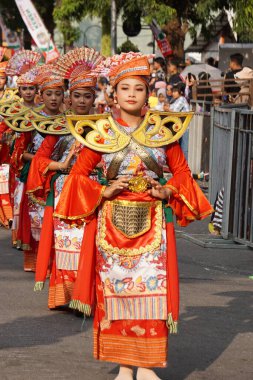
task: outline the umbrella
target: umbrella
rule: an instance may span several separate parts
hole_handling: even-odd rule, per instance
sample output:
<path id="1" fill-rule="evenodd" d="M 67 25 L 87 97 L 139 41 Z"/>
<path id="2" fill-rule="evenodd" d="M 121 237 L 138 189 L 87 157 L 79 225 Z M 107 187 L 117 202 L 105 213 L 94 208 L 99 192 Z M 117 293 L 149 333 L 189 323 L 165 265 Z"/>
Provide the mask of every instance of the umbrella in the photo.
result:
<path id="1" fill-rule="evenodd" d="M 197 78 L 199 73 L 204 72 L 210 75 L 210 80 L 221 80 L 222 78 L 222 72 L 218 68 L 211 66 L 207 64 L 195 64 L 187 66 L 183 71 L 182 71 L 180 75 L 185 79 L 189 73 L 190 73 L 196 76 Z"/>

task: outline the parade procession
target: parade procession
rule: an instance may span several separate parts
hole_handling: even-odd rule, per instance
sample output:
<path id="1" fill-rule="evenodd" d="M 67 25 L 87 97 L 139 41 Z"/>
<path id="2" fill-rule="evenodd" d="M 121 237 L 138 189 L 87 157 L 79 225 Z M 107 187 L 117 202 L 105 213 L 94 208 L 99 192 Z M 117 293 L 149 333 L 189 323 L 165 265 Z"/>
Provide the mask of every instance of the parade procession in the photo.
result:
<path id="1" fill-rule="evenodd" d="M 224 78 L 225 85 L 215 85 L 217 65 L 210 74 L 201 67 L 195 74 L 194 61 L 185 62 L 183 67 L 166 39 L 154 20 L 151 28 L 161 52 L 114 51 L 109 55 L 86 43 L 59 51 L 51 39 L 48 43 L 48 51 L 32 36 L 38 47 L 11 49 L 5 46 L 0 47 L 0 242 L 17 260 L 15 270 L 30 287 L 25 299 L 35 300 L 39 313 L 53 313 L 55 324 L 64 314 L 69 324 L 80 325 L 80 330 L 93 326 L 92 340 L 84 335 L 83 342 L 96 360 L 115 364 L 117 369 L 108 376 L 108 367 L 100 366 L 98 378 L 90 369 L 87 373 L 72 375 L 79 379 L 151 380 L 166 379 L 186 379 L 188 375 L 168 376 L 166 370 L 171 363 L 169 346 L 177 346 L 177 340 L 171 336 L 180 333 L 179 292 L 180 281 L 179 264 L 182 256 L 193 243 L 187 240 L 181 253 L 184 227 L 192 228 L 192 222 L 198 221 L 194 231 L 205 231 L 213 242 L 223 244 L 227 202 L 227 184 L 219 170 L 223 163 L 218 152 L 212 154 L 220 160 L 215 173 L 218 178 L 214 198 L 209 195 L 215 180 L 208 184 L 209 169 L 202 160 L 199 168 L 193 163 L 199 149 L 194 144 L 192 128 L 197 115 L 215 115 L 212 107 L 220 107 L 225 99 L 242 99 L 239 103 L 251 102 L 250 85 L 241 93 L 242 81 L 251 81 L 253 70 L 244 66 L 242 75 Z M 230 69 L 239 74 L 243 56 L 238 51 L 230 56 Z M 247 202 L 252 203 L 252 161 L 248 161 Z M 252 241 L 252 211 L 247 210 L 245 240 Z M 7 371 L 4 379 L 35 379 L 35 374 L 9 375 Z M 36 379 L 61 378 L 56 375 L 47 377 L 38 372 Z M 190 379 L 212 379 L 201 374 Z M 216 379 L 238 378 L 226 374 Z M 87 360 L 84 354 L 75 359 L 81 362 Z M 25 23 L 20 4 L 18 0 L 17 5 Z M 252 378 L 246 374 L 241 380 Z M 20 286 L 15 291 L 17 298 Z M 63 379 L 68 378 L 63 370 Z"/>

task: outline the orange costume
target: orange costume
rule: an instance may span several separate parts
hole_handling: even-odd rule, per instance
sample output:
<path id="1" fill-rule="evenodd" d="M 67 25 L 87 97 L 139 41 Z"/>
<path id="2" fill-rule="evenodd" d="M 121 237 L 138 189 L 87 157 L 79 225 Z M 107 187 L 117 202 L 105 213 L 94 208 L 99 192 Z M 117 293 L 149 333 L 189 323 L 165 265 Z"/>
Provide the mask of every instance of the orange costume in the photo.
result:
<path id="1" fill-rule="evenodd" d="M 48 307 L 51 309 L 66 305 L 70 302 L 74 285 L 76 279 L 82 238 L 84 227 L 80 228 L 71 227 L 58 219 L 53 218 L 54 207 L 57 205 L 62 188 L 70 170 L 61 172 L 60 168 L 67 158 L 75 142 L 75 138 L 69 134 L 69 130 L 65 126 L 65 130 L 68 135 L 64 136 L 62 131 L 57 130 L 62 134 L 56 144 L 49 140 L 51 136 L 47 136 L 35 156 L 32 163 L 27 188 L 29 195 L 35 198 L 47 199 L 38 253 L 35 280 L 35 291 L 43 289 L 46 278 L 47 270 L 51 263 L 51 271 L 49 285 Z M 55 72 L 69 80 L 70 92 L 80 89 L 88 89 L 95 95 L 96 77 L 90 75 L 91 70 L 104 59 L 100 54 L 93 49 L 86 47 L 74 49 L 63 56 L 58 60 L 55 66 Z M 56 161 L 59 163 L 57 172 L 49 169 L 49 164 Z M 72 166 L 76 160 L 75 155 L 71 159 L 70 165 Z"/>
<path id="2" fill-rule="evenodd" d="M 13 131 L 3 122 L 1 117 L 0 124 L 0 224 L 8 228 L 9 227 L 9 223 L 12 219 L 12 212 L 11 201 L 9 193 L 9 171 L 10 149 L 12 139 Z M 8 62 L 0 62 L 0 76 L 6 78 L 5 70 Z M 0 99 L 0 105 L 1 103 L 1 98 L 2 102 L 8 100 L 8 97 L 6 97 L 6 92 L 4 89 L 3 95 Z"/>
<path id="3" fill-rule="evenodd" d="M 82 150 L 65 183 L 55 213 L 56 217 L 77 225 L 86 222 L 86 226 L 82 246 L 77 279 L 73 294 L 71 306 L 89 315 L 94 311 L 94 355 L 96 359 L 141 367 L 165 367 L 167 362 L 168 328 L 171 334 L 176 332 L 179 312 L 179 290 L 176 246 L 172 211 L 180 225 L 185 226 L 193 220 L 204 218 L 212 212 L 212 208 L 198 186 L 194 181 L 182 151 L 172 134 L 162 123 L 162 116 L 157 113 L 151 117 L 148 113 L 138 128 L 130 127 L 122 120 L 118 120 L 98 118 L 97 124 L 92 124 L 92 128 L 97 130 L 89 133 L 82 138 L 87 117 L 79 118 L 83 123 L 79 130 L 79 138 L 87 147 Z M 112 180 L 124 176 L 130 176 L 129 189 L 106 201 L 102 196 L 106 187 L 88 177 L 101 158 L 105 169 L 107 180 Z M 133 76 L 147 83 L 147 79 L 150 73 L 147 59 L 140 57 L 120 65 L 113 73 L 116 84 L 122 78 Z M 150 195 L 147 191 L 146 176 L 156 179 L 173 191 L 168 204 Z M 172 116 L 173 132 L 183 129 L 179 117 Z M 173 177 L 167 181 L 163 176 L 163 167 L 168 167 Z M 78 128 L 71 128 L 73 134 L 78 133 Z"/>

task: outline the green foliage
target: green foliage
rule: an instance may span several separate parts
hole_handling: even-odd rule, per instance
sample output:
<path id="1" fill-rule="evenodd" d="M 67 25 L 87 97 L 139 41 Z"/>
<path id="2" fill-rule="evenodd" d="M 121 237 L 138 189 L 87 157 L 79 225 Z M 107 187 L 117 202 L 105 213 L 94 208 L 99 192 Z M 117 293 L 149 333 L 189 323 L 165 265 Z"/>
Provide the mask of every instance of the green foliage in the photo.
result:
<path id="1" fill-rule="evenodd" d="M 130 40 L 128 40 L 124 42 L 121 46 L 117 48 L 117 54 L 119 54 L 123 52 L 139 52 L 139 50 L 138 46 L 134 45 Z"/>
<path id="2" fill-rule="evenodd" d="M 26 30 L 26 27 L 24 23 L 14 0 L 1 0 L 0 6 L 0 10 L 6 24 L 11 30 L 15 31 L 19 31 L 22 29 Z M 53 17 L 53 12 L 55 4 L 55 0 L 47 0 L 46 2 L 43 0 L 33 0 L 34 5 L 38 11 L 50 33 L 52 34 L 55 26 L 55 23 Z"/>

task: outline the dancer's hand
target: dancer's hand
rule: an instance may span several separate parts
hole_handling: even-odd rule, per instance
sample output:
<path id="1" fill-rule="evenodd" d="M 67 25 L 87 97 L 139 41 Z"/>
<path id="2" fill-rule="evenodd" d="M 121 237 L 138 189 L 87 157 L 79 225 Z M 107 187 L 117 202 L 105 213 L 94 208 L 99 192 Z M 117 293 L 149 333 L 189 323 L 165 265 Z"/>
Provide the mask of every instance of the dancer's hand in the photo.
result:
<path id="1" fill-rule="evenodd" d="M 114 181 L 113 182 L 110 186 L 108 186 L 104 192 L 103 197 L 107 199 L 109 199 L 118 194 L 122 191 L 128 188 L 130 177 L 126 176 L 123 176 L 118 179 Z"/>
<path id="2" fill-rule="evenodd" d="M 147 192 L 154 197 L 162 200 L 165 199 L 169 199 L 172 193 L 172 190 L 168 188 L 163 186 L 157 181 L 150 177 L 147 177 L 148 181 L 151 186 L 151 189 Z"/>

